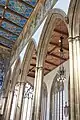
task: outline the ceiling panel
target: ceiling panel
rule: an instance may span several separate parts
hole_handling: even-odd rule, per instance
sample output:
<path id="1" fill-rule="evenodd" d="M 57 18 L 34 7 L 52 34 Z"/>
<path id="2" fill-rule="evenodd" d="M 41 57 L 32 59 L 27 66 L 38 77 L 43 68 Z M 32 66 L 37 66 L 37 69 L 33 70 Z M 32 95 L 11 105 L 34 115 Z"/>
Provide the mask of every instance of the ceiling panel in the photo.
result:
<path id="1" fill-rule="evenodd" d="M 6 2 L 6 0 L 0 0 L 0 4 L 4 6 L 5 6 Z"/>
<path id="2" fill-rule="evenodd" d="M 3 14 L 3 10 L 4 9 L 0 8 L 0 16 L 4 15 Z"/>
<path id="3" fill-rule="evenodd" d="M 16 26 L 10 23 L 3 21 L 1 25 L 1 27 L 3 27 L 5 29 L 15 33 L 15 34 L 19 35 L 22 30 L 22 28 Z"/>
<path id="4" fill-rule="evenodd" d="M 27 20 L 23 17 L 21 17 L 15 14 L 10 12 L 11 11 L 6 11 L 5 14 L 5 18 L 20 26 L 23 27 Z"/>
<path id="5" fill-rule="evenodd" d="M 22 0 L 29 4 L 33 6 L 35 6 L 38 0 Z"/>
<path id="6" fill-rule="evenodd" d="M 10 41 L 14 41 L 15 44 L 15 42 L 23 29 L 23 28 L 25 24 L 28 20 L 31 14 L 36 6 L 36 5 L 38 1 L 39 0 L 0 0 L 0 36 Z"/>
<path id="7" fill-rule="evenodd" d="M 7 32 L 4 30 L 0 29 L 0 36 L 4 36 L 3 37 L 8 39 L 14 41 L 17 39 L 17 36 L 8 32 Z"/>
<path id="8" fill-rule="evenodd" d="M 22 15 L 23 16 L 27 17 L 26 18 L 30 16 L 30 15 L 33 10 L 33 9 L 22 3 L 16 0 L 9 0 L 9 4 L 8 7 L 12 10 Z"/>

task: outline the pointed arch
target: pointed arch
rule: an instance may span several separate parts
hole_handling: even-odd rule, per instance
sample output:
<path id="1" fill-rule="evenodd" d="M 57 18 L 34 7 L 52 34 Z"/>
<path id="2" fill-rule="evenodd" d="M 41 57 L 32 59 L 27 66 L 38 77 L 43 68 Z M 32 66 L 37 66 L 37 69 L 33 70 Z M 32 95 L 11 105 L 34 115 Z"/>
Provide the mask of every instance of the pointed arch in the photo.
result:
<path id="1" fill-rule="evenodd" d="M 26 78 L 29 70 L 31 58 L 32 58 L 33 51 L 35 50 L 35 45 L 33 41 L 33 39 L 30 39 L 27 45 L 26 51 L 24 56 L 23 61 L 21 65 L 21 80 L 22 82 L 26 82 Z"/>
<path id="2" fill-rule="evenodd" d="M 60 9 L 54 9 L 50 11 L 49 11 L 47 19 L 43 28 L 41 36 L 39 42 L 37 52 L 37 61 L 36 66 L 39 66 L 37 67 L 41 66 L 40 67 L 43 66 L 46 55 L 47 50 L 47 46 L 50 41 L 50 37 L 53 30 L 54 32 L 55 26 L 56 28 L 56 23 L 57 19 L 61 19 L 65 24 L 68 29 L 67 21 L 66 23 L 66 17 L 67 17 L 65 13 L 65 12 Z"/>
<path id="3" fill-rule="evenodd" d="M 16 61 L 15 65 L 14 66 L 13 71 L 11 76 L 10 83 L 11 85 L 10 86 L 13 91 L 15 86 L 15 85 L 18 80 L 18 78 L 20 74 L 20 69 L 21 65 L 20 67 L 21 62 L 20 61 L 20 56 Z"/>
<path id="4" fill-rule="evenodd" d="M 75 1 L 77 0 L 71 0 L 68 12 L 69 24 L 69 37 L 74 37 L 79 36 L 79 31 L 80 27 L 79 29 L 80 25 L 79 26 L 80 23 L 80 18 L 79 14 L 80 10 L 79 7 L 80 9 L 80 1 L 79 0 Z"/>
<path id="5" fill-rule="evenodd" d="M 63 24 L 64 24 L 65 28 L 69 28 L 68 27 L 66 20 L 66 16 L 67 17 L 65 13 L 65 12 L 60 9 L 52 9 L 54 10 L 50 10 L 47 17 L 46 21 L 43 28 L 41 36 L 39 42 L 37 52 L 37 58 L 36 67 L 35 80 L 34 95 L 35 96 L 34 99 L 34 107 L 33 105 L 34 109 L 34 113 L 33 115 L 34 119 L 37 119 L 36 116 L 35 112 L 36 113 L 37 111 L 37 115 L 39 115 L 40 110 L 40 106 L 41 94 L 42 88 L 41 90 L 43 81 L 44 73 L 43 75 L 44 71 L 45 68 L 44 67 L 45 60 L 47 53 L 49 43 L 51 39 L 50 39 L 54 30 L 55 30 L 57 24 L 60 25 L 58 24 L 61 20 Z M 67 31 L 68 34 L 68 29 L 66 29 Z M 36 104 L 39 103 L 38 105 Z M 39 111 L 36 110 L 38 109 Z M 37 98 L 38 96 L 38 100 Z M 39 117 L 41 116 L 39 116 L 37 116 Z M 68 35 L 67 36 L 68 38 Z"/>

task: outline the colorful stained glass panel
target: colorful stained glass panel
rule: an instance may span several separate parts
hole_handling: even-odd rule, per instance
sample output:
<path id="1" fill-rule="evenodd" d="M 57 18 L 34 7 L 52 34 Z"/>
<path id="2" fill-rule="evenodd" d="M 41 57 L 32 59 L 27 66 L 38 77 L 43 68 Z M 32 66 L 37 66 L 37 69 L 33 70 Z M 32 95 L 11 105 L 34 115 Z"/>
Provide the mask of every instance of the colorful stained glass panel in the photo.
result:
<path id="1" fill-rule="evenodd" d="M 5 14 L 5 18 L 6 18 L 16 24 L 22 27 L 23 27 L 27 20 L 24 18 L 16 15 L 10 12 L 7 12 L 6 10 Z"/>
<path id="2" fill-rule="evenodd" d="M 0 0 L 0 4 L 4 6 L 5 6 L 6 2 L 6 0 Z"/>
<path id="3" fill-rule="evenodd" d="M 16 0 L 9 0 L 9 2 L 8 7 L 12 10 L 22 15 L 22 16 L 29 17 L 31 13 L 33 10 L 32 8 L 28 7 L 28 6 L 23 4 L 20 2 Z"/>
<path id="4" fill-rule="evenodd" d="M 9 33 L 10 32 L 5 32 L 5 31 L 0 29 L 0 36 L 2 36 L 10 40 L 15 41 L 17 38 L 17 36 Z"/>
<path id="5" fill-rule="evenodd" d="M 3 10 L 4 9 L 0 8 L 0 16 L 4 15 L 3 14 Z"/>
<path id="6" fill-rule="evenodd" d="M 25 2 L 33 6 L 35 6 L 38 0 L 22 0 Z"/>
<path id="7" fill-rule="evenodd" d="M 18 35 L 19 35 L 22 30 L 22 28 L 16 26 L 11 24 L 12 23 L 10 23 L 3 21 L 1 25 L 4 29 L 8 30 Z"/>

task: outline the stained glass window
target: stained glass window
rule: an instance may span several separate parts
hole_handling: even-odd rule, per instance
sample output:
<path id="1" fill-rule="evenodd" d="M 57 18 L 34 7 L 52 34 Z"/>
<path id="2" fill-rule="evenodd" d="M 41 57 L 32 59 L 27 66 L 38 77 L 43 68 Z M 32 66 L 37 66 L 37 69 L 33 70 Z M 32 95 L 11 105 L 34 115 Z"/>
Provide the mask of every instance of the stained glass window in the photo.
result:
<path id="1" fill-rule="evenodd" d="M 33 10 L 33 9 L 28 6 L 23 4 L 20 2 L 15 0 L 13 1 L 14 0 L 9 0 L 9 2 L 8 7 L 12 10 L 22 15 L 22 16 L 29 17 L 31 13 Z"/>
<path id="2" fill-rule="evenodd" d="M 14 25 L 13 25 L 10 23 L 3 21 L 1 25 L 4 29 L 8 30 L 15 33 L 16 34 L 21 34 L 19 33 L 23 30 L 21 29 L 23 28 L 17 27 Z"/>
<path id="3" fill-rule="evenodd" d="M 19 25 L 19 26 L 23 27 L 27 20 L 24 18 L 10 12 L 7 12 L 6 10 L 5 14 L 5 18 L 6 18 L 14 23 Z"/>

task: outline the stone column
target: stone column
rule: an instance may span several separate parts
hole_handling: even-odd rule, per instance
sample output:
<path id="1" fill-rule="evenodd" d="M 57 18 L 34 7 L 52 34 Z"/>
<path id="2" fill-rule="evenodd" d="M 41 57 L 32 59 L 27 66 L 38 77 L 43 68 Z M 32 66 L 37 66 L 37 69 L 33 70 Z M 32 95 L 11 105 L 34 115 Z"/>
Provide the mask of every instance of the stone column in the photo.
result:
<path id="1" fill-rule="evenodd" d="M 70 65 L 70 120 L 75 120 L 75 110 L 74 112 L 75 106 L 75 98 L 74 100 L 75 94 L 74 83 L 74 79 L 73 74 L 74 76 L 73 67 L 74 62 L 73 59 L 73 42 L 72 38 L 69 38 L 69 51 Z"/>
<path id="2" fill-rule="evenodd" d="M 33 119 L 32 118 L 32 109 L 33 99 L 31 97 L 31 107 L 30 112 L 30 116 L 29 120 Z"/>
<path id="3" fill-rule="evenodd" d="M 23 96 L 24 94 L 25 83 L 23 82 L 21 82 L 20 85 L 19 93 L 18 97 L 18 101 L 16 110 L 15 119 L 13 120 L 20 120 L 22 107 Z"/>
<path id="4" fill-rule="evenodd" d="M 34 85 L 34 92 L 33 105 L 33 111 L 32 120 L 40 120 L 41 110 L 41 95 L 42 89 L 43 75 L 43 67 L 36 67 L 36 71 Z"/>
<path id="5" fill-rule="evenodd" d="M 75 114 L 76 120 L 80 120 L 79 117 L 79 82 L 78 75 L 79 77 L 78 70 L 78 66 L 79 68 L 78 64 L 78 60 L 77 49 L 77 42 L 75 38 L 73 38 L 73 53 L 74 65 L 73 63 L 74 69 L 73 67 L 74 75 L 73 73 L 74 81 L 75 95 Z"/>
<path id="6" fill-rule="evenodd" d="M 6 108 L 4 115 L 4 119 L 7 120 L 9 120 L 10 117 L 12 104 L 14 92 L 10 91 L 8 95 L 7 103 Z"/>
<path id="7" fill-rule="evenodd" d="M 26 120 L 27 116 L 28 106 L 29 98 L 27 96 L 24 100 L 22 112 L 21 116 L 21 120 Z M 25 103 L 26 103 L 26 104 L 25 105 Z"/>
<path id="8" fill-rule="evenodd" d="M 78 77 L 80 74 L 78 72 L 78 68 L 79 68 L 78 64 L 78 60 L 77 47 L 77 43 L 75 37 L 74 39 L 72 38 L 70 39 L 69 40 L 69 48 L 70 62 L 70 116 L 71 120 L 79 120 L 79 114 L 80 110 L 79 105 L 79 77 Z"/>
<path id="9" fill-rule="evenodd" d="M 77 83 L 79 88 L 78 91 L 79 89 L 78 93 L 79 99 L 78 97 L 79 101 L 78 100 L 79 104 L 78 102 L 79 112 L 79 120 L 80 120 L 80 36 L 78 36 L 74 39 L 76 39 L 77 51 L 77 60 L 78 70 L 77 74 L 78 72 L 78 83 Z"/>
<path id="10" fill-rule="evenodd" d="M 1 113 L 3 116 L 4 113 L 4 109 L 5 111 L 7 101 L 7 97 L 4 96 L 2 99 L 2 104 Z"/>

